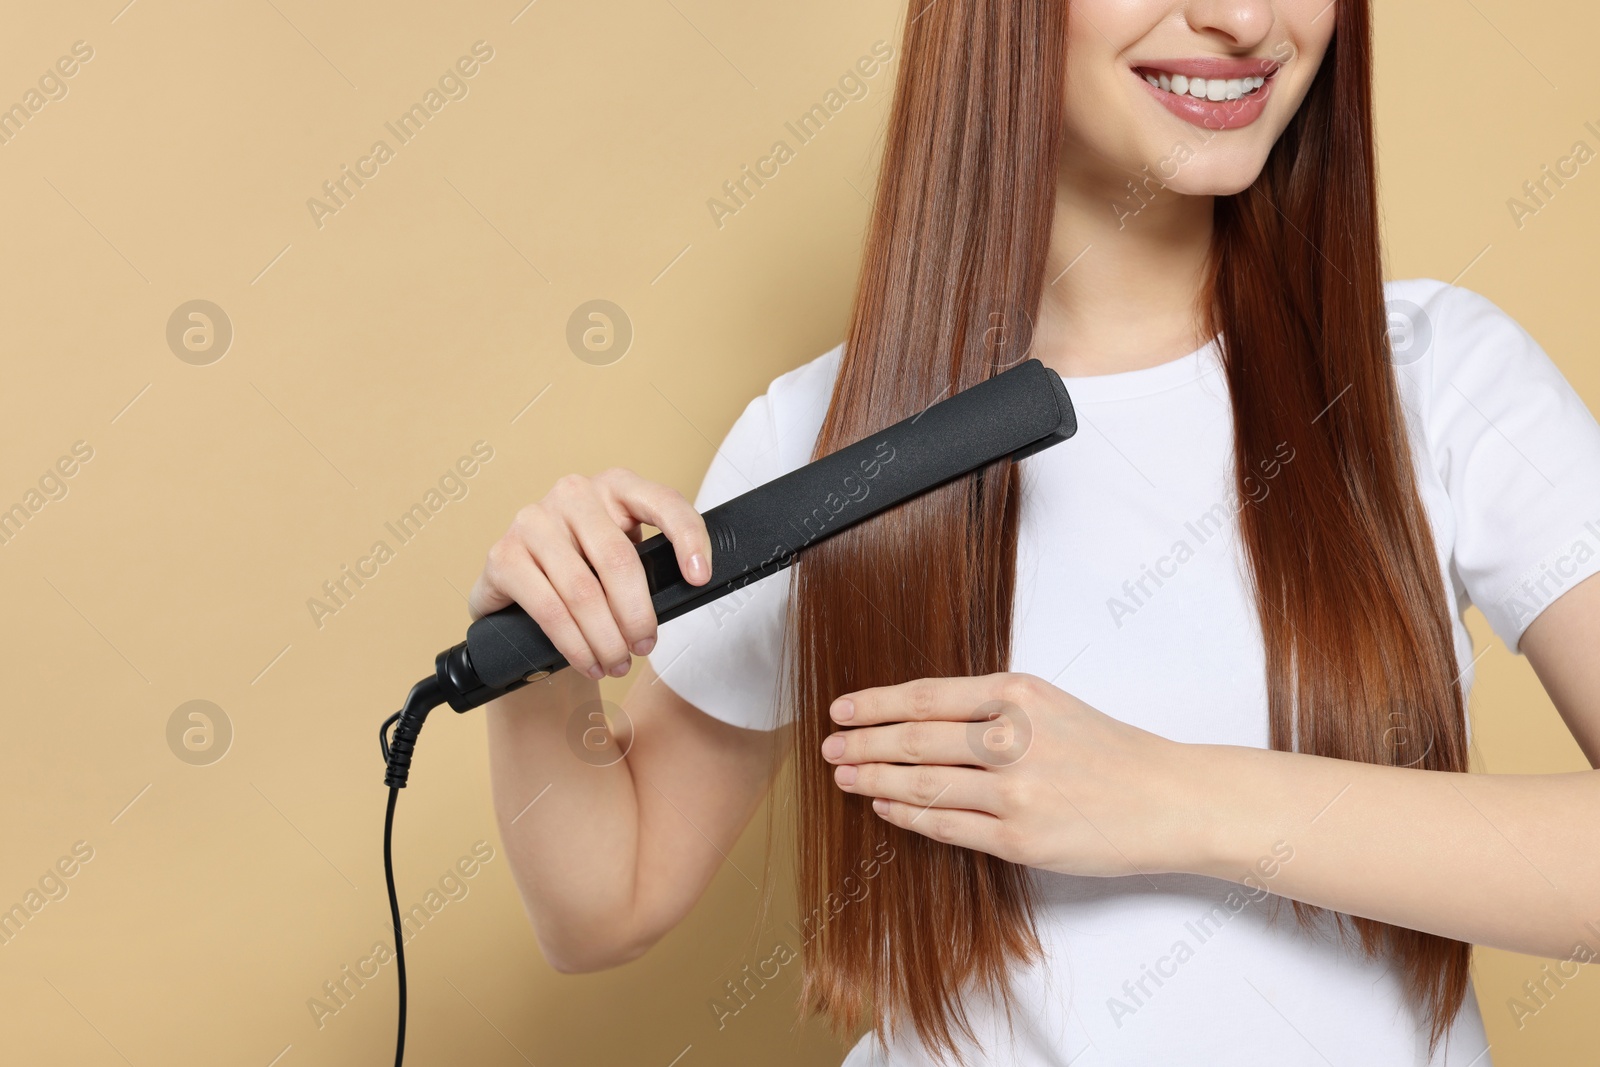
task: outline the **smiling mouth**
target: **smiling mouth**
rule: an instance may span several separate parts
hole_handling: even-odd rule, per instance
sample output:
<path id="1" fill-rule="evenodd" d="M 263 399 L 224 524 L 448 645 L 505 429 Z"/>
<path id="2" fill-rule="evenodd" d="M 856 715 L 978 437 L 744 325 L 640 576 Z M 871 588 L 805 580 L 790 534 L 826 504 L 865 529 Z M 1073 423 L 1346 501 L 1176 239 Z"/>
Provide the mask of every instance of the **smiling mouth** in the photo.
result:
<path id="1" fill-rule="evenodd" d="M 1153 87 L 1176 96 L 1186 96 L 1196 99 L 1216 102 L 1249 98 L 1261 89 L 1278 71 L 1275 66 L 1261 74 L 1230 77 L 1192 75 L 1149 67 L 1136 67 L 1134 71 Z"/>

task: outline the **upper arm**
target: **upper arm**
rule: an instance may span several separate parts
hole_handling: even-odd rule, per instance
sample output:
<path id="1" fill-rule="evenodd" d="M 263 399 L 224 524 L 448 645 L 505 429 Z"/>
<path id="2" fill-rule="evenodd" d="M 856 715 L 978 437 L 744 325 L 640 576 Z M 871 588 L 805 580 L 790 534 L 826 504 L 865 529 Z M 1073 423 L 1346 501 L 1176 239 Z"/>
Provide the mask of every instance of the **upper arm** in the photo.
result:
<path id="1" fill-rule="evenodd" d="M 638 676 L 622 704 L 632 737 L 620 737 L 634 781 L 639 813 L 635 919 L 650 942 L 660 937 L 691 910 L 728 856 L 766 793 L 777 766 L 789 730 L 754 730 L 731 725 L 702 712 L 661 681 L 647 659 L 639 660 Z"/>
<path id="2" fill-rule="evenodd" d="M 638 665 L 638 675 L 623 705 L 634 731 L 628 762 L 640 811 L 635 912 L 643 938 L 657 938 L 690 911 L 728 856 L 765 794 L 792 734 L 782 684 L 790 571 L 780 571 L 658 625 L 656 646 Z M 804 463 L 825 411 L 840 348 L 774 380 L 767 393 L 749 401 L 713 456 L 693 502 L 701 514 Z M 739 870 L 737 875 L 755 887 L 758 874 Z"/>
<path id="3" fill-rule="evenodd" d="M 1526 655 L 1591 765 L 1600 765 L 1600 662 L 1591 651 L 1600 645 L 1600 423 L 1538 342 L 1511 317 L 1480 294 L 1443 283 L 1407 283 L 1424 306 L 1414 306 L 1425 348 L 1424 373 L 1409 384 L 1424 389 L 1429 451 L 1453 513 L 1451 564 L 1465 592 L 1511 651 Z"/>
<path id="4" fill-rule="evenodd" d="M 1600 768 L 1600 656 L 1595 653 L 1600 647 L 1600 573 L 1584 579 L 1547 606 L 1528 626 L 1522 637 L 1521 648 L 1592 767 Z"/>

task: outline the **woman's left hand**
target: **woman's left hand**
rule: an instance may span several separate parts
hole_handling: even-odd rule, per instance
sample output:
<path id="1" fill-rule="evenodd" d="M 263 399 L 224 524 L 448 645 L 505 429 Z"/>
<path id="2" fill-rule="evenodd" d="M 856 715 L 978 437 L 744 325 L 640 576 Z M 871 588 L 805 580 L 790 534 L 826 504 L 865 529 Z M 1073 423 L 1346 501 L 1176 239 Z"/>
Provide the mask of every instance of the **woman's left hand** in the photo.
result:
<path id="1" fill-rule="evenodd" d="M 1211 844 L 1210 822 L 1201 811 L 1195 746 L 1181 744 L 1117 721 L 1034 675 L 999 673 L 979 677 L 929 678 L 845 694 L 834 701 L 829 712 L 841 728 L 823 741 L 822 756 L 835 766 L 835 781 L 843 790 L 874 798 L 874 808 L 884 820 L 939 841 L 984 852 L 1020 864 L 1063 873 L 1103 876 L 1202 870 Z"/>

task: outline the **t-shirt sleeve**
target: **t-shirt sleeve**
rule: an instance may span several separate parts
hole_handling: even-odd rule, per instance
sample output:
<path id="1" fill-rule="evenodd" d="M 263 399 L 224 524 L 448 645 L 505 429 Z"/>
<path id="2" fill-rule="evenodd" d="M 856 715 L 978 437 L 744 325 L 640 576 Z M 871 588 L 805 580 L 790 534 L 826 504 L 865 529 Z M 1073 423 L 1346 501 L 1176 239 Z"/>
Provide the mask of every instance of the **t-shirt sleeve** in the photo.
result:
<path id="1" fill-rule="evenodd" d="M 1430 448 L 1445 485 L 1455 519 L 1454 565 L 1461 582 L 1499 637 L 1516 653 L 1525 629 L 1554 599 L 1600 570 L 1600 424 L 1538 343 L 1507 314 L 1478 293 L 1447 285 L 1427 312 L 1434 335 L 1429 422 Z"/>
<path id="2" fill-rule="evenodd" d="M 662 681 L 687 701 L 718 720 L 749 729 L 776 729 L 784 720 L 780 713 L 780 670 L 790 571 L 785 569 L 659 625 L 657 643 L 647 657 Z M 711 461 L 693 503 L 701 513 L 784 473 L 771 392 L 753 399 L 732 426 Z"/>

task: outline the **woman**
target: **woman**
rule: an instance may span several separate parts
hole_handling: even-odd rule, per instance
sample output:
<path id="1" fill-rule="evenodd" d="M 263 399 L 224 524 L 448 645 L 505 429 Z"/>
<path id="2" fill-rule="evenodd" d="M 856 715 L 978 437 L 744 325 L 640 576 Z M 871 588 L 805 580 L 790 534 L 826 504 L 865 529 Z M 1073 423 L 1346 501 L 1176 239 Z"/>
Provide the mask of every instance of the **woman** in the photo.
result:
<path id="1" fill-rule="evenodd" d="M 495 545 L 471 598 L 475 615 L 521 602 L 574 666 L 490 709 L 495 802 L 518 884 L 547 959 L 566 972 L 612 966 L 640 955 L 690 910 L 753 812 L 784 752 L 795 755 L 805 1003 L 844 1028 L 873 1022 L 846 1064 L 1010 1063 L 1490 1064 L 1467 970 L 1471 943 L 1578 961 L 1600 953 L 1600 775 L 1469 775 L 1465 705 L 1475 658 L 1460 614 L 1476 602 L 1508 647 L 1526 654 L 1592 764 L 1600 753 L 1600 525 L 1600 428 L 1535 342 L 1482 296 L 1435 280 L 1380 281 L 1366 0 L 918 0 L 907 21 L 883 165 L 851 326 L 843 345 L 776 379 L 731 428 L 693 503 L 626 470 L 563 479 Z M 657 628 L 632 544 L 645 522 L 666 532 L 691 583 L 707 581 L 712 548 L 698 513 L 1031 356 L 1063 374 L 1083 427 L 1070 443 L 960 480 L 813 548 L 792 570 Z M 632 737 L 625 759 L 576 761 L 560 738 L 634 654 L 651 658 L 627 698 Z"/>

